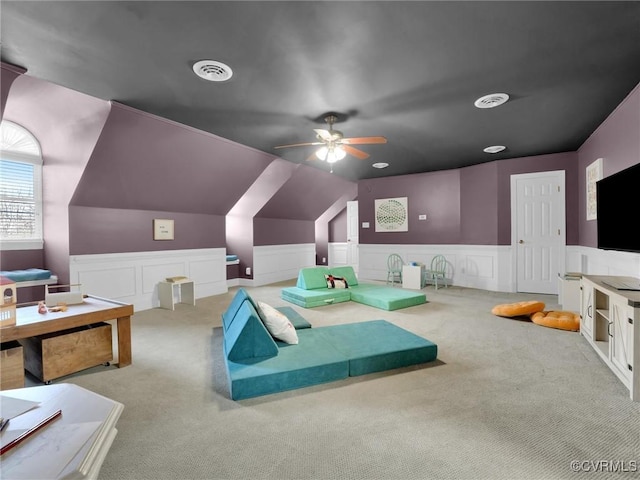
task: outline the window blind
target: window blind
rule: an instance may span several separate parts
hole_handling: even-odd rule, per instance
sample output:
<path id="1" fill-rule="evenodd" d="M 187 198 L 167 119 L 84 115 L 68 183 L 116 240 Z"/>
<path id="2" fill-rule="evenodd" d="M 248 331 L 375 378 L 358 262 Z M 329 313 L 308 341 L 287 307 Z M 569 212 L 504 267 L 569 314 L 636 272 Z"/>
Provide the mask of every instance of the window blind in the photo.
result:
<path id="1" fill-rule="evenodd" d="M 37 202 L 38 200 L 34 187 L 36 185 L 35 168 L 33 164 L 0 159 L 0 238 L 7 240 L 19 240 L 34 239 L 40 237 Z"/>

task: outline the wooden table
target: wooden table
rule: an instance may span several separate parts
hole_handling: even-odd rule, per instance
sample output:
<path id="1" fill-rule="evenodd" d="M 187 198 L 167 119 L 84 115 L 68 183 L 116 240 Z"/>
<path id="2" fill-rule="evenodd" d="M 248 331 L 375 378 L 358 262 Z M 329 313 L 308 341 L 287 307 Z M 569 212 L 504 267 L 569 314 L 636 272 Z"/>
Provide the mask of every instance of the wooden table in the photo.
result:
<path id="1" fill-rule="evenodd" d="M 70 479 L 97 479 L 104 460 L 117 434 L 116 424 L 124 408 L 123 404 L 100 395 L 73 384 L 63 384 L 40 386 L 3 391 L 0 395 L 0 407 L 4 415 L 11 418 L 8 426 L 0 435 L 0 442 L 5 445 L 21 433 L 37 424 L 42 420 L 58 410 L 62 410 L 62 415 L 2 456 L 2 476 L 6 478 Z M 13 403 L 11 399 L 38 402 L 39 406 L 14 417 L 10 412 Z"/>
<path id="2" fill-rule="evenodd" d="M 115 319 L 117 323 L 118 367 L 128 366 L 132 363 L 131 340 L 131 323 L 130 319 L 134 312 L 132 305 L 93 296 L 86 296 L 82 304 L 69 305 L 66 312 L 50 312 L 43 314 L 39 314 L 37 305 L 21 307 L 16 310 L 16 324 L 0 328 L 0 341 L 5 342 L 37 336 Z"/>

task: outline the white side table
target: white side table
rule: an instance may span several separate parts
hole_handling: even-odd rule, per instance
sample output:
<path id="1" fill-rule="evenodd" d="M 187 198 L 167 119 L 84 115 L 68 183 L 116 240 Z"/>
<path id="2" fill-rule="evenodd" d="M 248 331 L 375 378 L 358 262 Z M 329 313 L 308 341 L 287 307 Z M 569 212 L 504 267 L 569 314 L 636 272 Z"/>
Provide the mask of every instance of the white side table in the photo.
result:
<path id="1" fill-rule="evenodd" d="M 165 281 L 159 282 L 158 289 L 158 295 L 161 308 L 175 310 L 175 303 L 182 303 L 196 306 L 195 305 L 194 281 L 187 279 L 175 282 L 169 282 Z M 176 296 L 178 300 L 176 301 Z"/>
<path id="2" fill-rule="evenodd" d="M 406 289 L 413 289 L 418 290 L 423 289 L 424 285 L 425 265 L 403 265 L 402 276 L 402 287 Z"/>

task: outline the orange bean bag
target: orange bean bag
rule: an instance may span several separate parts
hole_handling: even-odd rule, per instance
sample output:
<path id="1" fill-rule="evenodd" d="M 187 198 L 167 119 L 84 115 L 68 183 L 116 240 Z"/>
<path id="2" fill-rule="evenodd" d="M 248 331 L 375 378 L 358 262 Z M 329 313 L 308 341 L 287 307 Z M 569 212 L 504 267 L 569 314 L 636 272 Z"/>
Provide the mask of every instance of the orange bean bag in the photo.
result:
<path id="1" fill-rule="evenodd" d="M 579 331 L 580 327 L 580 318 L 577 313 L 569 311 L 542 311 L 534 313 L 530 316 L 531 320 L 536 324 L 547 327 L 571 331 Z"/>
<path id="2" fill-rule="evenodd" d="M 543 311 L 545 307 L 545 303 L 538 301 L 523 301 L 510 304 L 501 304 L 494 306 L 491 312 L 495 315 L 506 317 L 528 316 L 534 313 Z"/>

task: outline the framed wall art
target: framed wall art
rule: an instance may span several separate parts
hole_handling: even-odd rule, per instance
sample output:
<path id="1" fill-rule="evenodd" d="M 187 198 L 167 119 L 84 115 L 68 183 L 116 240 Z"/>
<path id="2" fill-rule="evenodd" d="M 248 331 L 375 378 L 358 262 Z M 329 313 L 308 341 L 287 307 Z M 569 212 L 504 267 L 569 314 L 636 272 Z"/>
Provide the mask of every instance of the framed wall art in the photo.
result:
<path id="1" fill-rule="evenodd" d="M 154 240 L 174 240 L 174 220 L 170 219 L 153 219 L 153 236 Z"/>
<path id="2" fill-rule="evenodd" d="M 596 186 L 596 182 L 603 178 L 603 158 L 598 158 L 586 168 L 586 220 L 593 220 L 597 218 L 597 207 Z"/>
<path id="3" fill-rule="evenodd" d="M 408 201 L 407 197 L 397 197 L 399 198 L 379 199 L 375 199 L 375 232 L 403 232 L 408 231 Z"/>

